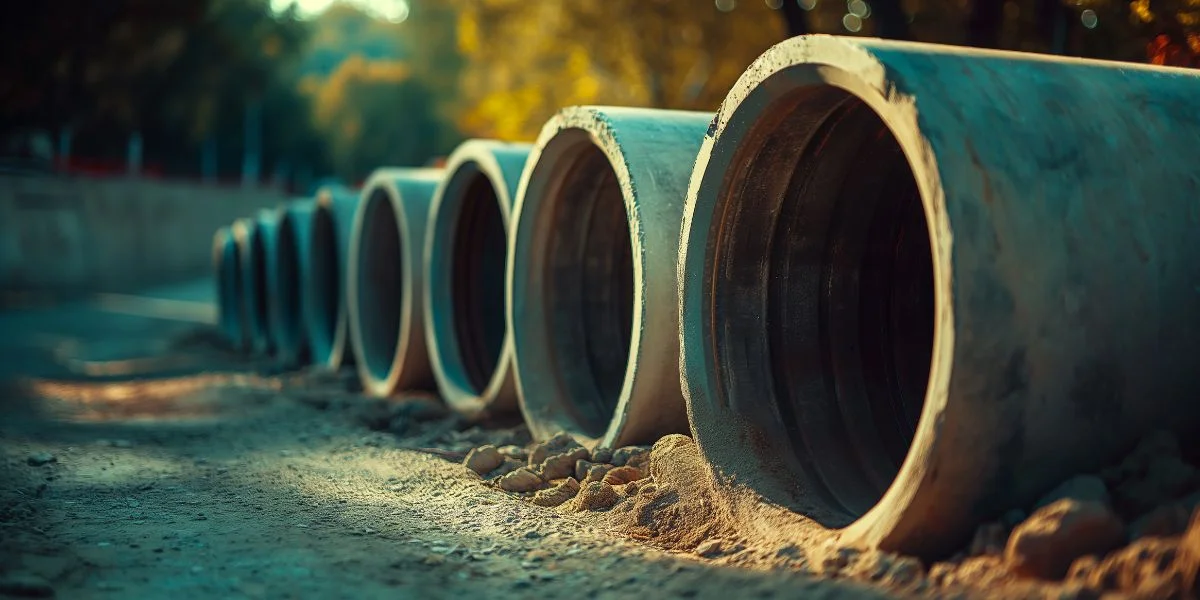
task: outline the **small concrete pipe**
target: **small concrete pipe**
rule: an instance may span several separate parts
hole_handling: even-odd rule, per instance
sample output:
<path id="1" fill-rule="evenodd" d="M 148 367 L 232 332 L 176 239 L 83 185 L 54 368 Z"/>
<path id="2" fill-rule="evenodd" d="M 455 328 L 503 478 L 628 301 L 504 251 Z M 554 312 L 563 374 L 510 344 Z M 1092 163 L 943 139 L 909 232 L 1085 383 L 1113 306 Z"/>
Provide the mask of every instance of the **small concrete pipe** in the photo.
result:
<path id="1" fill-rule="evenodd" d="M 978 523 L 1025 505 L 1073 473 L 1091 472 L 1118 458 L 1156 427 L 1194 435 L 1200 422 L 1200 377 L 1194 350 L 1200 339 L 1199 175 L 1191 149 L 1200 137 L 1200 76 L 1191 71 L 866 39 L 813 36 L 784 41 L 759 57 L 731 90 L 699 154 L 687 198 L 680 263 L 681 364 L 694 436 L 715 474 L 840 530 L 841 541 L 937 559 L 966 542 Z"/>
<path id="2" fill-rule="evenodd" d="M 523 415 L 535 438 L 542 439 L 564 430 L 585 442 L 610 447 L 651 442 L 663 434 L 688 431 L 678 372 L 676 263 L 683 198 L 694 157 L 713 115 L 709 113 L 598 107 L 564 108 L 545 125 L 521 179 L 509 242 L 506 289 L 508 320 L 514 343 L 514 366 Z"/>
<path id="3" fill-rule="evenodd" d="M 238 241 L 242 281 L 241 291 L 245 327 L 246 345 L 250 351 L 260 354 L 268 354 L 271 350 L 271 346 L 268 327 L 268 302 L 263 229 L 277 223 L 277 218 L 271 219 L 265 224 L 261 213 L 258 217 L 241 219 L 235 225 L 235 235 Z"/>
<path id="4" fill-rule="evenodd" d="M 309 268 L 304 283 L 304 320 L 313 362 L 335 370 L 355 362 L 348 334 L 347 293 L 346 275 L 352 240 L 355 216 L 360 200 L 359 192 L 340 186 L 328 186 L 318 191 L 310 223 Z"/>
<path id="5" fill-rule="evenodd" d="M 307 337 L 304 326 L 305 284 L 309 267 L 309 243 L 313 203 L 301 200 L 292 202 L 278 209 L 279 224 L 272 237 L 267 238 L 268 289 L 270 330 L 278 362 L 286 366 L 298 366 L 306 363 L 309 355 Z"/>
<path id="6" fill-rule="evenodd" d="M 431 365 L 443 399 L 462 415 L 476 419 L 517 410 L 517 396 L 511 368 L 512 341 L 505 322 L 504 295 L 504 274 L 510 217 L 517 186 L 532 145 L 471 139 L 458 147 L 448 159 L 445 176 L 434 197 L 426 233 L 424 318 Z"/>
<path id="7" fill-rule="evenodd" d="M 213 262 L 218 318 L 218 328 L 223 338 L 235 348 L 243 349 L 245 340 L 243 323 L 244 319 L 242 305 L 240 260 L 237 240 L 233 231 L 233 226 L 219 228 L 213 237 Z"/>
<path id="8" fill-rule="evenodd" d="M 423 321 L 423 276 L 424 240 L 430 203 L 444 172 L 440 169 L 408 169 L 387 168 L 376 170 L 366 182 L 356 216 L 347 276 L 349 328 L 360 381 L 366 393 L 380 398 L 406 389 L 434 389 L 435 385 L 428 358 Z"/>

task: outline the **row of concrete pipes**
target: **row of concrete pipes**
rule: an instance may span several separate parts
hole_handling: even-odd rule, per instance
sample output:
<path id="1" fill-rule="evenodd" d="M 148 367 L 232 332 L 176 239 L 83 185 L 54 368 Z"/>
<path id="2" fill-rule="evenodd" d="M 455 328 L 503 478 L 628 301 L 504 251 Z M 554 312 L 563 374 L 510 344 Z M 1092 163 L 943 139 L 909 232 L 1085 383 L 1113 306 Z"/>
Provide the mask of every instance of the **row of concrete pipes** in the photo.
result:
<path id="1" fill-rule="evenodd" d="M 366 392 L 381 396 L 434 386 L 450 406 L 473 419 L 519 409 L 536 439 L 564 431 L 605 448 L 652 441 L 665 433 L 691 433 L 721 488 L 746 490 L 840 530 L 844 541 L 929 557 L 946 554 L 969 537 L 976 524 L 1030 501 L 1066 476 L 1105 465 L 1155 428 L 1193 435 L 1200 420 L 1200 111 L 1200 76 L 1182 70 L 865 39 L 813 36 L 790 39 L 765 53 L 742 75 L 716 114 L 608 107 L 568 107 L 548 121 L 534 145 L 469 140 L 452 153 L 444 170 L 380 169 L 357 194 L 337 190 L 238 222 L 216 236 L 223 328 L 233 341 L 297 364 L 306 358 L 334 369 L 354 363 Z"/>

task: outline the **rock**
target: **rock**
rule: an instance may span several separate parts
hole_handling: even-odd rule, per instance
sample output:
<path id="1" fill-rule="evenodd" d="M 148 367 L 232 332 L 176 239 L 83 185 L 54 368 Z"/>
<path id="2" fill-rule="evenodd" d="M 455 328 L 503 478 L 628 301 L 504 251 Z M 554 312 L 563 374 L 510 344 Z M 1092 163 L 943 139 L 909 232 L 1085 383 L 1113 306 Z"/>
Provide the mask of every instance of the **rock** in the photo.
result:
<path id="1" fill-rule="evenodd" d="M 525 465 L 524 461 L 511 458 L 506 458 L 502 464 L 485 476 L 486 479 L 493 480 L 508 474 Z"/>
<path id="2" fill-rule="evenodd" d="M 609 464 L 599 464 L 593 463 L 585 477 L 582 481 L 584 484 L 602 480 L 614 467 Z"/>
<path id="3" fill-rule="evenodd" d="M 33 574 L 19 573 L 8 573 L 0 577 L 0 595 L 31 598 L 52 597 L 56 594 L 54 589 L 47 581 Z"/>
<path id="4" fill-rule="evenodd" d="M 535 445 L 528 455 L 528 463 L 530 467 L 535 467 L 543 464 L 549 456 L 567 453 L 582 447 L 573 437 L 564 432 L 559 432 L 547 440 Z M 584 449 L 584 455 L 577 458 L 588 458 L 586 450 Z"/>
<path id="5" fill-rule="evenodd" d="M 505 475 L 499 479 L 498 483 L 501 489 L 512 492 L 527 492 L 534 491 L 541 488 L 545 482 L 536 474 L 527 467 L 520 467 L 515 470 Z"/>
<path id="6" fill-rule="evenodd" d="M 719 539 L 708 539 L 697 546 L 694 551 L 697 555 L 707 558 L 714 558 L 725 554 L 725 546 L 723 540 Z"/>
<path id="7" fill-rule="evenodd" d="M 1178 547 L 1177 541 L 1158 538 L 1142 538 L 1126 547 L 1113 552 L 1102 560 L 1078 560 L 1072 565 L 1070 575 L 1072 580 L 1098 590 L 1131 592 L 1160 589 L 1165 581 L 1173 577 Z M 1167 597 L 1160 593 L 1142 597 Z"/>
<path id="8" fill-rule="evenodd" d="M 1102 554 L 1120 545 L 1125 540 L 1125 528 L 1119 518 L 1104 504 L 1093 501 L 1079 501 L 1067 498 L 1035 511 L 1029 518 L 1015 529 L 1009 539 L 1005 554 L 1006 560 L 1013 572 L 1019 575 L 1050 580 L 1061 579 L 1076 559 L 1089 554 Z"/>
<path id="9" fill-rule="evenodd" d="M 57 462 L 57 458 L 52 454 L 45 452 L 31 453 L 27 458 L 27 464 L 31 466 L 41 466 L 52 463 Z"/>
<path id="10" fill-rule="evenodd" d="M 576 462 L 588 459 L 588 451 L 580 445 L 567 451 L 549 456 L 539 465 L 541 476 L 547 480 L 561 479 L 574 475 Z"/>
<path id="11" fill-rule="evenodd" d="M 1181 504 L 1168 504 L 1157 508 L 1135 520 L 1130 526 L 1130 539 L 1135 540 L 1146 537 L 1172 537 L 1183 533 L 1188 527 L 1191 512 Z"/>
<path id="12" fill-rule="evenodd" d="M 586 479 L 588 472 L 594 463 L 581 459 L 576 462 L 574 470 L 574 475 L 577 480 L 582 482 Z"/>
<path id="13" fill-rule="evenodd" d="M 694 442 L 687 436 L 679 434 L 670 434 L 659 439 L 654 445 L 651 451 L 651 455 L 648 465 L 649 475 L 660 482 L 677 470 L 677 454 L 684 454 L 691 446 L 694 451 Z"/>
<path id="14" fill-rule="evenodd" d="M 832 576 L 840 573 L 850 567 L 857 559 L 860 555 L 861 551 L 857 549 L 849 547 L 841 547 L 833 549 L 829 554 L 827 554 L 821 562 L 820 569 L 821 573 Z"/>
<path id="15" fill-rule="evenodd" d="M 1065 481 L 1042 497 L 1035 505 L 1034 510 L 1047 506 L 1059 500 L 1066 498 L 1082 501 L 1092 501 L 1111 506 L 1111 499 L 1106 485 L 1100 477 L 1093 475 L 1078 475 Z"/>
<path id="16" fill-rule="evenodd" d="M 588 511 L 607 510 L 616 504 L 621 499 L 610 484 L 601 481 L 588 483 L 581 488 L 576 498 L 574 508 L 579 511 Z"/>
<path id="17" fill-rule="evenodd" d="M 528 458 L 528 452 L 522 447 L 515 445 L 506 445 L 499 448 L 498 449 L 500 453 L 509 458 L 524 461 Z"/>
<path id="18" fill-rule="evenodd" d="M 573 478 L 569 477 L 563 482 L 558 485 L 551 488 L 539 491 L 532 497 L 531 502 L 536 505 L 546 507 L 556 507 L 570 500 L 576 496 L 580 489 L 579 483 Z"/>
<path id="19" fill-rule="evenodd" d="M 643 475 L 639 469 L 629 466 L 619 466 L 612 469 L 603 477 L 603 481 L 611 485 L 621 485 L 642 479 Z"/>
<path id="20" fill-rule="evenodd" d="M 1196 469 L 1185 463 L 1178 456 L 1160 455 L 1149 459 L 1143 472 L 1132 474 L 1114 489 L 1116 505 L 1131 515 L 1143 514 L 1162 504 L 1176 500 L 1192 490 L 1198 479 Z"/>
<path id="21" fill-rule="evenodd" d="M 613 449 L 601 447 L 593 450 L 592 453 L 592 461 L 596 463 L 604 463 L 611 464 L 613 457 Z"/>
<path id="22" fill-rule="evenodd" d="M 505 462 L 505 458 L 494 445 L 484 445 L 470 451 L 466 457 L 463 464 L 469 469 L 482 476 L 493 471 L 499 467 Z"/>
<path id="23" fill-rule="evenodd" d="M 900 587 L 907 586 L 922 578 L 924 574 L 924 569 L 920 561 L 913 557 L 907 556 L 896 556 L 883 578 L 884 583 L 890 585 Z"/>
<path id="24" fill-rule="evenodd" d="M 627 446 L 614 450 L 611 463 L 615 466 L 625 466 L 627 465 L 641 468 L 649 458 L 650 448 L 643 446 Z"/>

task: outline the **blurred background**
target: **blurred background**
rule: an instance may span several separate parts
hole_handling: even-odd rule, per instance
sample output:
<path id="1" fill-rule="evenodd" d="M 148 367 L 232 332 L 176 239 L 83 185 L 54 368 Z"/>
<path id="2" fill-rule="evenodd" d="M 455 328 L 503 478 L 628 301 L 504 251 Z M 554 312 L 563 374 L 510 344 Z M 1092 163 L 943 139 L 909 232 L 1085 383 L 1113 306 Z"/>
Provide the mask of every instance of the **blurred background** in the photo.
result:
<path id="1" fill-rule="evenodd" d="M 465 137 L 532 140 L 545 120 L 561 105 L 592 103 L 713 110 L 746 66 L 765 49 L 788 36 L 809 33 L 873 36 L 1185 66 L 1200 64 L 1200 0 L 692 0 L 64 0 L 10 3 L 0 24 L 0 169 L 104 177 L 166 178 L 204 185 L 273 187 L 290 194 L 306 194 L 324 182 L 358 183 L 377 165 L 433 165 Z"/>

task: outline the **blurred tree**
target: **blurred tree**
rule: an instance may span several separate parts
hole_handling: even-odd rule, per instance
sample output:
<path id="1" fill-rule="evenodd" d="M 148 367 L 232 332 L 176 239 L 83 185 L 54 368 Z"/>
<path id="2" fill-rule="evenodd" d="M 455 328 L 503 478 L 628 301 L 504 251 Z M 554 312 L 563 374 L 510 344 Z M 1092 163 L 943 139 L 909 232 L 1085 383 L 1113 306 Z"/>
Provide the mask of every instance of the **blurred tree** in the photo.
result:
<path id="1" fill-rule="evenodd" d="M 467 108 L 459 118 L 460 127 L 471 135 L 523 140 L 535 136 L 543 122 L 562 105 L 600 103 L 687 109 L 715 109 L 730 86 L 757 55 L 784 37 L 784 23 L 764 1 L 736 3 L 727 11 L 711 3 L 674 2 L 667 0 L 588 0 L 532 3 L 521 0 L 459 0 L 458 40 L 466 60 L 462 92 Z"/>

